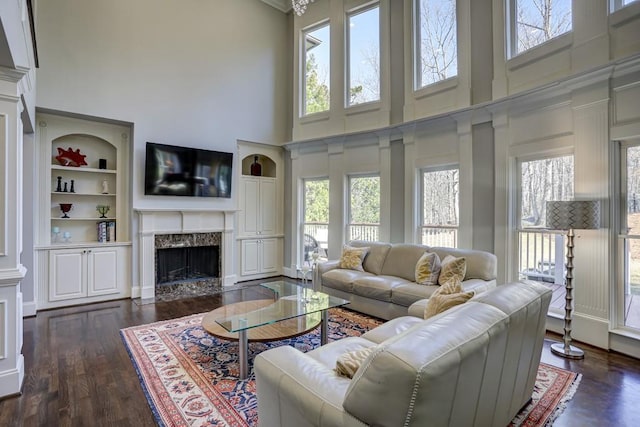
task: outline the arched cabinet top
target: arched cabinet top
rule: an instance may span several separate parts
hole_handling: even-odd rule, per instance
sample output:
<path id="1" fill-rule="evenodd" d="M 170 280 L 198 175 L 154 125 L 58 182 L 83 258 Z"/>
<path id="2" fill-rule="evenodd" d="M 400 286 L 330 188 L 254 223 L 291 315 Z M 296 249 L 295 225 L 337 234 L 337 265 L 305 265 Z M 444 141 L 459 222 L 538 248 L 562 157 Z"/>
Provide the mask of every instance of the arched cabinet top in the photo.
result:
<path id="1" fill-rule="evenodd" d="M 246 156 L 242 160 L 242 175 L 251 176 L 251 168 L 252 164 L 256 161 L 260 164 L 261 173 L 257 176 L 270 177 L 274 178 L 277 177 L 277 166 L 275 161 L 268 156 L 261 154 L 254 153 Z"/>

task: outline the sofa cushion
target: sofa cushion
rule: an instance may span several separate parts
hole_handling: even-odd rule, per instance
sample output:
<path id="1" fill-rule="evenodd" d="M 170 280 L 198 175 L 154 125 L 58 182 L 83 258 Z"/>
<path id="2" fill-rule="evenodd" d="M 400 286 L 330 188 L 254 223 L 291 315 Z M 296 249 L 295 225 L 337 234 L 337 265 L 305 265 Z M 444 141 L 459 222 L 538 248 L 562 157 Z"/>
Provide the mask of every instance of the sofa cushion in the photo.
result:
<path id="1" fill-rule="evenodd" d="M 491 253 L 479 250 L 462 249 L 443 247 L 431 247 L 430 251 L 437 253 L 442 261 L 448 254 L 458 258 L 463 257 L 467 259 L 467 267 L 465 276 L 465 280 L 470 279 L 495 280 L 497 275 L 497 257 Z"/>
<path id="2" fill-rule="evenodd" d="M 429 299 L 425 308 L 424 314 L 423 318 L 427 319 L 445 311 L 450 308 L 464 303 L 473 297 L 474 293 L 473 291 L 463 293 L 461 283 L 457 278 L 449 281 L 438 289 L 433 294 Z"/>
<path id="3" fill-rule="evenodd" d="M 352 282 L 352 291 L 354 294 L 369 298 L 387 302 L 391 301 L 392 289 L 398 285 L 411 283 L 401 278 L 390 276 L 377 276 L 373 275 L 358 278 Z"/>
<path id="4" fill-rule="evenodd" d="M 408 284 L 399 285 L 393 288 L 392 293 L 391 302 L 401 306 L 407 307 L 419 300 L 426 298 L 430 298 L 433 293 L 438 289 L 438 285 L 419 285 L 415 283 L 406 283 Z"/>
<path id="5" fill-rule="evenodd" d="M 447 255 L 442 261 L 440 276 L 439 275 L 438 282 L 440 285 L 444 285 L 453 280 L 454 281 L 460 282 L 464 279 L 466 271 L 466 258 L 457 258 L 451 255 Z"/>
<path id="6" fill-rule="evenodd" d="M 418 261 L 415 268 L 415 282 L 421 285 L 434 285 L 438 283 L 438 279 L 441 269 L 441 262 L 439 257 L 436 253 L 430 252 L 425 252 Z"/>
<path id="7" fill-rule="evenodd" d="M 339 268 L 345 269 L 349 269 L 359 271 L 364 271 L 362 263 L 367 254 L 369 250 L 369 247 L 363 247 L 355 248 L 344 244 L 342 253 L 339 264 Z"/>
<path id="8" fill-rule="evenodd" d="M 398 335 L 416 324 L 424 321 L 421 317 L 407 316 L 401 316 L 390 320 L 370 330 L 362 335 L 361 338 L 365 339 L 374 343 L 379 344 L 387 340 L 388 339 Z"/>
<path id="9" fill-rule="evenodd" d="M 426 246 L 410 244 L 394 244 L 389 251 L 386 258 L 382 269 L 381 274 L 389 276 L 397 276 L 413 282 L 415 279 L 415 268 L 418 261 L 423 254 L 427 251 L 428 247 Z"/>
<path id="10" fill-rule="evenodd" d="M 348 244 L 353 247 L 369 247 L 369 251 L 363 262 L 364 271 L 370 272 L 377 275 L 381 274 L 382 268 L 388 253 L 392 245 L 388 243 L 374 242 L 358 240 L 353 240 Z"/>
<path id="11" fill-rule="evenodd" d="M 365 272 L 361 272 L 353 270 L 339 269 L 334 269 L 328 271 L 322 275 L 322 284 L 327 287 L 342 290 L 346 292 L 353 293 L 353 282 L 359 278 L 375 276 L 373 274 Z"/>
<path id="12" fill-rule="evenodd" d="M 348 378 L 352 378 L 358 369 L 367 358 L 377 348 L 375 346 L 365 348 L 348 352 L 343 354 L 338 357 L 335 370 L 337 374 Z"/>

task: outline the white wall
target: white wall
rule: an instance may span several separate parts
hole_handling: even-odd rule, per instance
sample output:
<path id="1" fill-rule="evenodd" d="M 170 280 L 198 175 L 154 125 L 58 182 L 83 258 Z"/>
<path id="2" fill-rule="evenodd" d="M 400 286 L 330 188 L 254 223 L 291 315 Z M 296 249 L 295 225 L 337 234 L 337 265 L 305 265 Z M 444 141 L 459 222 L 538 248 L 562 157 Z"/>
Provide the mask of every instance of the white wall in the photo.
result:
<path id="1" fill-rule="evenodd" d="M 181 199 L 165 197 L 144 197 L 143 182 L 144 148 L 147 141 L 235 152 L 237 139 L 279 144 L 287 140 L 289 53 L 286 48 L 289 42 L 287 16 L 262 2 L 251 0 L 69 0 L 39 2 L 37 27 L 40 56 L 40 67 L 37 74 L 38 90 L 37 107 L 130 122 L 134 125 L 133 207 L 174 206 L 186 207 L 233 208 L 236 200 L 212 199 Z"/>

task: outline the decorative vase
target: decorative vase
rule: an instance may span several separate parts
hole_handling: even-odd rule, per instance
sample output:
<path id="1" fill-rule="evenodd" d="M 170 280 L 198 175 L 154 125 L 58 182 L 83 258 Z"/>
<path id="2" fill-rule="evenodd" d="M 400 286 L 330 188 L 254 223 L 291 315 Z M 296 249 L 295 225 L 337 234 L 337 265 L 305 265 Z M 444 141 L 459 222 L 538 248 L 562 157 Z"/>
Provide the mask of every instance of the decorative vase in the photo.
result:
<path id="1" fill-rule="evenodd" d="M 251 164 L 250 172 L 252 176 L 261 176 L 262 174 L 261 165 L 258 161 L 258 155 L 254 156 L 254 162 L 255 163 Z"/>
<path id="2" fill-rule="evenodd" d="M 74 204 L 68 203 L 60 203 L 59 206 L 64 215 L 63 214 L 62 218 L 71 218 L 66 214 L 72 209 L 73 205 Z"/>
<path id="3" fill-rule="evenodd" d="M 110 206 L 108 205 L 97 205 L 96 208 L 96 210 L 102 215 L 98 218 L 107 218 L 106 215 L 106 213 L 110 210 Z"/>

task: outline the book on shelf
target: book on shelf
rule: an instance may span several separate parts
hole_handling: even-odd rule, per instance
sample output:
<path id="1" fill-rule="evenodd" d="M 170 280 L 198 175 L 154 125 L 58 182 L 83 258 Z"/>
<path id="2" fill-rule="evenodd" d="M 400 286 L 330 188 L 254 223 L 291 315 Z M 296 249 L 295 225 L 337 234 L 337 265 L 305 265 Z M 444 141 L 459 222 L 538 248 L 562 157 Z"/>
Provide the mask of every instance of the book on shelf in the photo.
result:
<path id="1" fill-rule="evenodd" d="M 116 225 L 115 221 L 101 221 L 97 223 L 97 239 L 99 243 L 112 242 L 116 242 Z"/>

